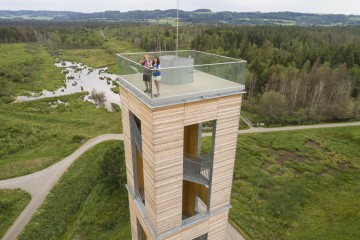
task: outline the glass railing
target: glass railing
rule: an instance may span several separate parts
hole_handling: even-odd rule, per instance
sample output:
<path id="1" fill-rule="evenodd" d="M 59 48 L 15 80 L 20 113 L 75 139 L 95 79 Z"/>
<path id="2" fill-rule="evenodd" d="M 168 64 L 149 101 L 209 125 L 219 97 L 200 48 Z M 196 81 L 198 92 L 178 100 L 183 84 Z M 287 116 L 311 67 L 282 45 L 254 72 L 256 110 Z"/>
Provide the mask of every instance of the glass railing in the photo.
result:
<path id="1" fill-rule="evenodd" d="M 225 94 L 244 91 L 246 61 L 197 51 L 179 51 L 175 52 L 150 52 L 117 54 L 117 74 L 119 75 L 120 83 L 145 99 L 183 99 L 201 97 L 217 94 Z M 155 68 L 149 64 L 142 65 L 146 55 L 151 63 L 156 56 L 160 61 L 160 69 Z"/>

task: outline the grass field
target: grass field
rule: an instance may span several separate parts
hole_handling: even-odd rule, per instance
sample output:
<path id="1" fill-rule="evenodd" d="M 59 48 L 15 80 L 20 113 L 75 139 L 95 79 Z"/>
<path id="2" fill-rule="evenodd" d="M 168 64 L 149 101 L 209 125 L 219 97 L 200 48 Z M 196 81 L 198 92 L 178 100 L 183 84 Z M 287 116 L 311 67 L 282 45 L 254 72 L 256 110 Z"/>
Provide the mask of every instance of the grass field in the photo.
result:
<path id="1" fill-rule="evenodd" d="M 239 135 L 236 158 L 230 215 L 231 220 L 253 239 L 360 239 L 360 207 L 358 203 L 360 199 L 360 148 L 360 127 L 348 127 L 346 128 L 327 129 L 261 134 Z M 27 228 L 21 239 L 42 239 L 57 238 L 61 235 L 61 239 L 115 239 L 120 236 L 128 240 L 130 232 L 127 200 L 125 190 L 111 191 L 101 183 L 95 181 L 96 169 L 95 165 L 85 166 L 89 162 L 97 162 L 105 150 L 106 143 L 86 154 L 73 165 L 49 196 L 43 206 Z M 59 211 L 65 207 L 69 209 L 60 214 Z M 46 234 L 57 231 L 56 236 Z M 45 231 L 50 226 L 58 226 Z"/>
<path id="2" fill-rule="evenodd" d="M 103 182 L 99 176 L 101 171 L 100 166 L 105 154 L 110 148 L 117 147 L 123 147 L 122 143 L 118 141 L 111 141 L 100 144 L 89 151 L 79 158 L 62 177 L 59 182 L 52 190 L 41 207 L 36 213 L 26 227 L 19 239 L 38 239 L 36 240 L 60 239 L 64 240 L 69 239 L 131 239 L 127 193 L 126 189 L 123 185 L 115 189 Z"/>
<path id="3" fill-rule="evenodd" d="M 31 198 L 30 194 L 20 190 L 0 190 L 0 238 L 4 235 L 7 230 L 19 215 L 29 202 Z"/>
<path id="4" fill-rule="evenodd" d="M 176 18 L 174 18 L 168 17 L 170 18 L 156 19 L 157 20 L 153 19 L 148 19 L 147 21 L 151 23 L 162 24 L 168 24 L 175 27 L 177 24 Z M 179 22 L 179 26 L 183 26 L 185 24 L 180 21 Z"/>
<path id="5" fill-rule="evenodd" d="M 91 138 L 102 134 L 111 133 L 122 133 L 121 112 L 109 112 L 105 109 L 98 109 L 94 107 L 92 103 L 86 102 L 80 99 L 85 93 L 76 94 L 54 98 L 50 98 L 27 102 L 7 104 L 0 105 L 0 179 L 4 179 L 17 176 L 23 175 L 37 171 L 51 165 L 69 155 L 73 152 L 85 141 Z M 67 107 L 64 104 L 54 105 L 59 100 L 68 103 Z"/>
<path id="6" fill-rule="evenodd" d="M 238 141 L 231 203 L 233 207 L 230 211 L 230 218 L 253 239 L 360 239 L 360 172 L 360 127 L 355 127 L 327 129 L 306 131 L 243 135 L 239 136 Z"/>
<path id="7" fill-rule="evenodd" d="M 82 49 L 63 49 L 59 50 L 60 54 L 57 56 L 63 60 L 72 61 L 85 64 L 90 66 L 94 68 L 98 68 L 108 66 L 110 72 L 116 72 L 116 54 L 120 53 L 135 52 L 139 52 L 140 50 L 135 48 L 129 43 L 124 41 L 120 41 L 115 39 L 109 39 L 102 48 Z"/>
<path id="8" fill-rule="evenodd" d="M 0 44 L 0 99 L 10 98 L 19 94 L 27 94 L 29 91 L 34 92 L 39 92 L 45 89 L 51 91 L 56 89 L 64 84 L 64 75 L 62 74 L 60 69 L 55 66 L 55 60 L 40 44 L 30 43 L 20 43 L 16 44 Z"/>

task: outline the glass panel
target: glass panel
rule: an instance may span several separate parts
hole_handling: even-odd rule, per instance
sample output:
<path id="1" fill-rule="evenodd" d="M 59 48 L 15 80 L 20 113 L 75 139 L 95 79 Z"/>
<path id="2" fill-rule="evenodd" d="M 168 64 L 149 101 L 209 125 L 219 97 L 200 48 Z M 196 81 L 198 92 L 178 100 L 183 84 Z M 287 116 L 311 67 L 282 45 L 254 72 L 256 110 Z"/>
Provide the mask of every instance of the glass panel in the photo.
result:
<path id="1" fill-rule="evenodd" d="M 179 51 L 177 52 L 157 52 L 121 54 L 117 55 L 118 61 L 118 73 L 122 84 L 131 88 L 143 97 L 151 99 L 160 98 L 183 97 L 185 98 L 197 95 L 202 96 L 208 94 L 214 94 L 233 90 L 235 91 L 240 89 L 244 90 L 245 72 L 246 62 L 239 59 L 230 58 L 212 54 L 195 51 Z M 150 61 L 154 61 L 152 65 L 146 66 L 142 65 L 145 55 Z M 155 58 L 158 58 L 160 63 L 160 70 L 155 63 Z M 149 82 L 148 86 L 146 78 Z"/>

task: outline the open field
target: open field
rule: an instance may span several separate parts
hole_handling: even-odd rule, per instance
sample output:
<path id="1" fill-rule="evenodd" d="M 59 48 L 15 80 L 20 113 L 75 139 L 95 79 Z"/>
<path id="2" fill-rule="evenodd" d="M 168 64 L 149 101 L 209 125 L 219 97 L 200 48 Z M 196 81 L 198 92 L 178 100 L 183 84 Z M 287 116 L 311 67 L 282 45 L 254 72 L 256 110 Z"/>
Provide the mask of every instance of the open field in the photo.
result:
<path id="1" fill-rule="evenodd" d="M 123 185 L 115 187 L 109 183 L 108 179 L 104 179 L 104 167 L 105 155 L 110 151 L 116 149 L 123 149 L 123 144 L 117 140 L 100 144 L 80 157 L 69 169 L 63 176 L 48 196 L 43 204 L 26 227 L 19 239 L 82 239 L 130 239 L 130 228 L 128 206 L 127 191 Z M 109 164 L 121 165 L 118 161 Z"/>
<path id="2" fill-rule="evenodd" d="M 359 239 L 360 215 L 359 199 L 360 171 L 359 127 L 347 127 L 345 128 L 308 130 L 304 131 L 241 135 L 238 140 L 231 205 L 230 218 L 236 224 L 249 236 L 254 239 Z M 61 226 L 61 232 L 55 233 L 63 239 L 71 239 L 75 237 L 89 239 L 101 237 L 108 239 L 115 234 L 119 234 L 127 239 L 130 233 L 126 192 L 121 187 L 117 190 L 111 190 L 102 182 L 83 174 L 99 174 L 93 165 L 89 166 L 80 165 L 81 162 L 95 162 L 103 156 L 105 145 L 101 145 L 102 151 L 98 150 L 100 146 L 80 158 L 64 176 L 49 196 L 39 212 L 28 226 L 26 235 L 21 239 L 28 237 L 42 237 L 45 233 L 39 234 L 48 226 Z M 69 204 L 68 214 L 58 217 L 57 209 Z M 207 137 L 202 147 L 205 149 L 209 142 Z M 72 196 L 75 191 L 77 200 L 71 200 Z M 86 194 L 81 189 L 87 189 Z"/>
<path id="3" fill-rule="evenodd" d="M 30 194 L 27 193 L 21 190 L 0 190 L 0 238 L 4 235 L 7 230 L 15 220 L 20 214 L 29 202 L 31 198 Z"/>
<path id="4" fill-rule="evenodd" d="M 163 24 L 168 24 L 175 27 L 177 24 L 176 18 L 168 17 L 169 18 L 155 19 L 150 19 L 146 20 L 150 23 Z M 184 26 L 185 24 L 180 21 L 179 22 L 179 26 Z"/>
<path id="5" fill-rule="evenodd" d="M 40 44 L 30 43 L 19 43 L 15 44 L 0 44 L 0 103 L 2 98 L 6 102 L 6 97 L 11 99 L 11 96 L 22 94 L 26 94 L 30 91 L 35 92 L 39 92 L 45 89 L 51 91 L 56 89 L 64 84 L 64 74 L 62 74 L 60 69 L 55 66 L 55 60 Z"/>
<path id="6" fill-rule="evenodd" d="M 244 230 L 247 235 L 254 239 L 360 239 L 360 233 L 360 190 L 360 127 L 348 127 L 347 128 L 325 129 L 265 134 L 255 134 L 239 136 L 238 141 L 231 203 L 233 207 L 230 211 L 230 218 Z"/>
<path id="7" fill-rule="evenodd" d="M 70 154 L 82 144 L 86 140 L 95 136 L 108 133 L 122 133 L 121 112 L 109 112 L 105 109 L 98 109 L 94 107 L 92 103 L 86 102 L 80 99 L 85 93 L 79 93 L 77 94 L 69 95 L 56 98 L 46 98 L 34 101 L 1 105 L 0 110 L 0 120 L 2 124 L 0 126 L 0 179 L 4 179 L 27 174 L 43 169 L 62 159 Z M 58 100 L 68 104 L 56 104 Z"/>
<path id="8" fill-rule="evenodd" d="M 106 45 L 100 48 L 82 49 L 63 49 L 59 50 L 58 57 L 64 60 L 77 62 L 86 64 L 94 68 L 98 68 L 102 67 L 109 66 L 109 71 L 115 72 L 116 66 L 116 54 L 120 53 L 135 52 L 139 52 L 140 50 L 135 48 L 129 43 L 124 41 L 120 41 L 115 39 L 110 39 L 104 43 Z"/>

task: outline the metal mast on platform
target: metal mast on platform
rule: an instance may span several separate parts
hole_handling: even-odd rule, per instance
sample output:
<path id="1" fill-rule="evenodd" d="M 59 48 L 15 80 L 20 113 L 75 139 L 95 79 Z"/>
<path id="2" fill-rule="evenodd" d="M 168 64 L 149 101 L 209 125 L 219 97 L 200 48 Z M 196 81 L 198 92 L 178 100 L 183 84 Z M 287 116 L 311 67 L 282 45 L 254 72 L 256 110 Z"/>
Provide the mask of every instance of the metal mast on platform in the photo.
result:
<path id="1" fill-rule="evenodd" d="M 179 0 L 177 0 L 177 32 L 176 47 L 176 55 L 178 55 L 178 50 L 179 38 L 178 34 L 179 36 Z"/>

